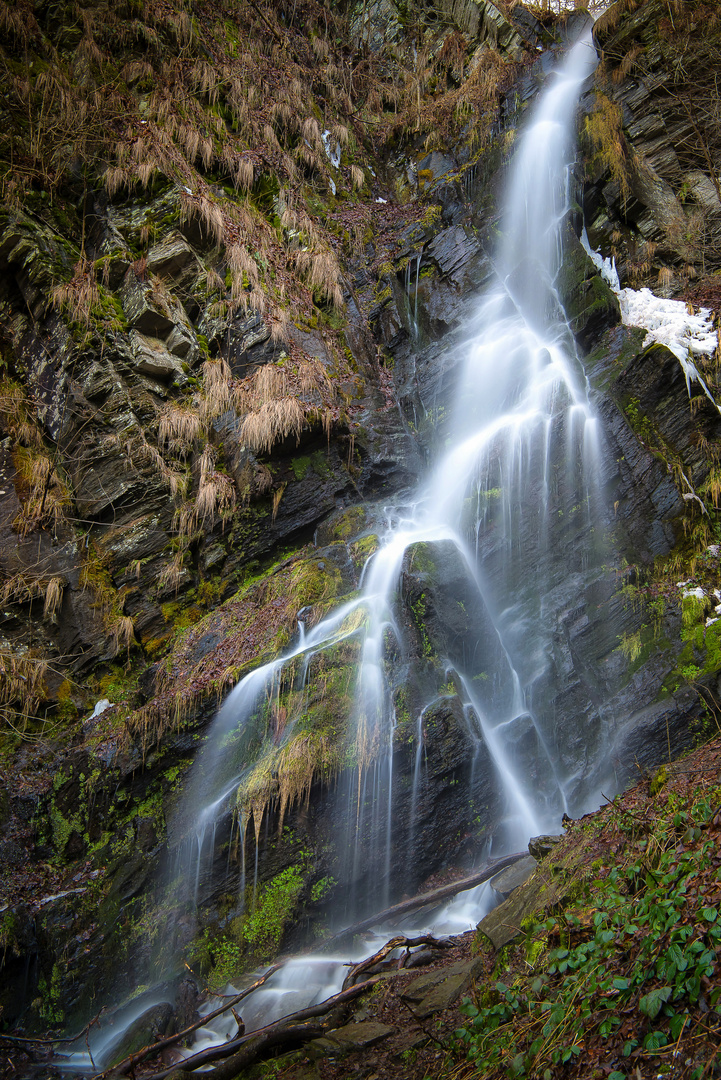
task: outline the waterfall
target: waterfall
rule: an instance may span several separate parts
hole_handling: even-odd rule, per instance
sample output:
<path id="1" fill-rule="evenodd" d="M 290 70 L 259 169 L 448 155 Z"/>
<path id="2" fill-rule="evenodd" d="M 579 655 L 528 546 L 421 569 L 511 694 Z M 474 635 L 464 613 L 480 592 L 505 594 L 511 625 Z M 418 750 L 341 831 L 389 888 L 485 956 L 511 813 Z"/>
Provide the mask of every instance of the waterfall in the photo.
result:
<path id="1" fill-rule="evenodd" d="M 361 593 L 311 628 L 304 627 L 287 653 L 250 673 L 232 691 L 210 728 L 195 763 L 182 810 L 189 838 L 179 849 L 172 888 L 195 913 L 205 874 L 212 873 L 215 828 L 253 764 L 244 731 L 272 700 L 283 677 L 302 686 L 312 659 L 345 640 L 361 642 L 353 719 L 360 763 L 337 798 L 346 800 L 347 835 L 338 844 L 349 883 L 362 882 L 369 858 L 379 870 L 379 880 L 362 896 L 349 887 L 341 920 L 368 909 L 378 910 L 392 902 L 394 843 L 423 843 L 419 817 L 426 768 L 425 715 L 445 696 L 435 689 L 412 718 L 416 736 L 409 798 L 411 823 L 407 835 L 399 838 L 394 817 L 394 735 L 397 719 L 387 673 L 389 641 L 403 649 L 404 630 L 398 614 L 397 588 L 410 552 L 425 544 L 440 561 L 451 565 L 477 621 L 473 656 L 463 645 L 442 659 L 468 733 L 470 785 L 478 784 L 482 759 L 493 779 L 496 814 L 487 849 L 497 855 L 524 847 L 531 835 L 557 828 L 574 795 L 575 777 L 561 762 L 552 719 L 536 706 L 536 689 L 548 664 L 549 644 L 542 599 L 554 582 L 546 553 L 554 491 L 562 486 L 588 527 L 593 529 L 598 446 L 597 422 L 588 401 L 586 381 L 555 285 L 561 264 L 561 227 L 569 208 L 568 181 L 574 113 L 580 88 L 597 63 L 589 32 L 568 54 L 543 93 L 517 147 L 511 168 L 493 284 L 482 297 L 462 348 L 449 445 L 407 504 L 384 509 L 387 524 L 378 549 L 363 570 Z M 293 1008 L 335 992 L 342 981 L 346 956 L 294 960 L 243 1004 L 247 1031 L 288 1011 L 291 991 Z M 454 902 L 434 922 L 435 929 L 463 930 L 477 920 L 490 900 L 484 888 Z M 240 821 L 239 887 L 243 892 L 257 859 L 261 811 Z M 421 255 L 415 267 L 416 304 Z"/>
<path id="2" fill-rule="evenodd" d="M 579 89 L 597 62 L 589 33 L 571 50 L 543 94 L 517 148 L 511 169 L 494 285 L 483 296 L 463 347 L 452 424 L 452 443 L 419 486 L 410 505 L 386 508 L 386 529 L 364 571 L 360 596 L 302 634 L 287 655 L 248 675 L 232 692 L 211 728 L 186 800 L 204 830 L 225 797 L 218 750 L 232 728 L 238 732 L 283 667 L 299 656 L 330 649 L 345 634 L 362 640 L 354 698 L 356 741 L 365 767 L 356 771 L 346 787 L 347 842 L 343 844 L 345 874 L 354 883 L 363 877 L 369 856 L 380 874 L 371 891 L 376 910 L 390 904 L 390 866 L 394 849 L 394 728 L 396 723 L 386 659 L 389 640 L 403 647 L 403 628 L 398 616 L 397 591 L 408 551 L 421 543 L 456 563 L 484 623 L 476 629 L 492 679 L 479 679 L 479 663 L 459 654 L 445 658 L 462 698 L 470 744 L 490 756 L 502 810 L 488 848 L 498 854 L 524 846 L 532 834 L 556 828 L 569 803 L 569 778 L 558 764 L 551 719 L 535 713 L 531 701 L 536 665 L 544 655 L 542 547 L 548 534 L 549 487 L 562 481 L 590 521 L 593 512 L 597 424 L 588 401 L 586 382 L 555 286 L 562 259 L 561 228 L 569 208 L 568 175 L 573 152 L 573 120 Z M 417 837 L 416 811 L 422 795 L 422 715 L 437 695 L 432 693 L 414 718 L 418 734 L 412 781 L 410 835 Z M 513 747 L 531 743 L 541 784 L 528 777 Z M 488 567 L 480 554 L 480 537 L 494 531 L 496 552 Z M 368 907 L 369 899 L 351 894 L 344 913 L 347 919 Z M 531 535 L 533 543 L 527 547 L 519 539 Z M 419 254 L 414 270 L 418 292 Z M 408 292 L 413 270 L 407 269 Z"/>

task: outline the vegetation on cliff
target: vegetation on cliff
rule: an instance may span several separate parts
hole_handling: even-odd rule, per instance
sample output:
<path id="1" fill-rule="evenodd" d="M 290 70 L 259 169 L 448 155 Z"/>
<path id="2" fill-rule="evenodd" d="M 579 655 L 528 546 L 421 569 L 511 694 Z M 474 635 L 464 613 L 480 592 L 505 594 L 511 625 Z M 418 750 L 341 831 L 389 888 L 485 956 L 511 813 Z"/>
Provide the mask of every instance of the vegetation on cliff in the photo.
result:
<path id="1" fill-rule="evenodd" d="M 33 957 L 29 1004 L 37 1026 L 54 1028 L 90 1010 L 89 987 L 118 967 L 131 983 L 158 932 L 145 892 L 200 731 L 232 684 L 292 641 L 301 608 L 308 627 L 351 591 L 377 540 L 365 509 L 349 508 L 308 547 L 314 529 L 339 507 L 408 485 L 413 469 L 390 475 L 387 459 L 443 414 L 442 403 L 411 419 L 394 408 L 400 380 L 390 343 L 420 339 L 416 315 L 442 337 L 451 319 L 422 309 L 439 282 L 452 295 L 478 286 L 482 274 L 453 277 L 453 261 L 493 227 L 491 178 L 513 143 L 512 113 L 531 91 L 504 94 L 550 38 L 553 19 L 485 4 L 338 5 L 318 2 L 155 4 L 133 1 L 117 6 L 3 2 L 1 7 L 0 282 L 1 568 L 5 621 L 0 648 L 0 824 L 8 825 L 2 883 L 10 904 L 0 923 L 6 1018 L 24 1006 L 14 992 Z M 708 300 L 717 296 L 716 212 L 695 172 L 718 159 L 708 68 L 718 29 L 713 12 L 699 70 L 685 72 L 697 4 L 641 5 L 641 31 L 669 43 L 659 54 L 642 53 L 623 29 L 638 9 L 624 0 L 596 31 L 604 45 L 603 92 L 587 120 L 586 206 L 590 231 L 633 280 Z M 712 680 L 721 665 L 713 589 L 719 586 L 719 421 L 703 395 L 680 410 L 672 399 L 672 359 L 612 333 L 596 356 L 651 467 L 655 499 L 669 475 L 678 545 L 655 563 L 646 548 L 597 605 L 623 609 L 623 631 L 607 648 L 629 685 L 660 655 L 659 698 L 688 683 L 699 689 L 709 726 L 720 713 Z M 224 895 L 185 956 L 212 985 L 278 948 L 299 912 L 315 917 L 336 884 L 322 849 L 281 831 L 291 812 L 341 773 L 365 768 L 374 749 L 349 735 L 361 611 L 344 640 L 313 661 L 303 688 L 290 665 L 244 735 L 256 762 L 238 789 L 236 820 L 269 858 L 242 920 Z M 683 882 L 673 815 L 649 834 L 628 829 L 619 809 L 617 854 L 629 860 L 612 881 L 600 865 L 584 886 L 609 900 L 580 952 L 560 912 L 542 920 L 533 977 L 476 999 L 478 1026 L 499 1023 L 491 1054 L 472 1024 L 466 1039 L 485 1070 L 506 1068 L 493 1054 L 502 1046 L 517 1072 L 580 1065 L 602 1038 L 621 1062 L 626 1020 L 601 1030 L 574 1011 L 578 984 L 565 983 L 560 963 L 595 981 L 597 1004 L 622 998 L 643 1031 L 630 1053 L 641 1065 L 667 1049 L 644 1041 L 660 1030 L 687 1038 L 703 1001 L 664 970 L 616 975 L 617 916 L 630 926 L 629 900 L 665 874 L 679 899 Z M 664 118 L 670 129 L 699 104 L 691 85 L 703 74 L 701 112 L 684 137 L 666 216 L 652 214 L 621 94 L 632 75 L 646 86 L 669 63 L 676 72 Z M 413 672 L 440 699 L 427 717 L 437 739 L 439 784 L 456 785 L 462 751 L 458 687 L 437 672 L 443 635 L 428 628 L 434 573 L 418 550 L 405 573 Z M 579 298 L 573 313 L 581 333 L 601 311 L 588 342 L 616 317 L 598 279 Z M 400 689 L 396 696 L 399 749 L 414 746 L 416 706 Z M 700 917 L 686 968 L 713 945 L 715 921 Z M 690 802 L 681 809 L 704 837 L 716 819 Z M 705 596 L 688 600 L 675 582 L 692 577 Z M 482 839 L 482 827 L 462 826 L 456 847 Z M 718 355 L 703 373 L 718 390 Z M 237 860 L 237 832 L 222 851 Z M 619 536 L 626 525 L 624 502 L 617 504 Z M 651 936 L 665 935 L 647 911 Z M 100 698 L 112 707 L 89 717 Z M 573 289 L 588 268 L 574 266 Z M 377 451 L 384 431 L 396 441 Z"/>

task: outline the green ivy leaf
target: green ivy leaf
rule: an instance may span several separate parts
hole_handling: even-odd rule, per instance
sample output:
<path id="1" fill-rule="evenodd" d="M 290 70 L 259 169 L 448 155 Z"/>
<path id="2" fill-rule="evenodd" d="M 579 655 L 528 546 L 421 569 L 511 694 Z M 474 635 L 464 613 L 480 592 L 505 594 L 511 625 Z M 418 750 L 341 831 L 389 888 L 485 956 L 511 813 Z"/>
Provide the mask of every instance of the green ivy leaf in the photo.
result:
<path id="1" fill-rule="evenodd" d="M 673 989 L 669 986 L 664 986 L 655 989 L 640 999 L 639 1006 L 640 1011 L 651 1019 L 655 1019 L 661 1010 L 663 1004 L 669 1000 Z"/>

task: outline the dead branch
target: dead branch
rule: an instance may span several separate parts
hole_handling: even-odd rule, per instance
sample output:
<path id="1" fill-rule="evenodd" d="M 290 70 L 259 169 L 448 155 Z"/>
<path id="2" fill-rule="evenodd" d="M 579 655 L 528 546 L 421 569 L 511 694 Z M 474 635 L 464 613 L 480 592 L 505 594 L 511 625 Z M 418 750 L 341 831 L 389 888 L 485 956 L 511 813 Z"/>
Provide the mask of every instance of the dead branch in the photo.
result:
<path id="1" fill-rule="evenodd" d="M 37 1037 L 33 1038 L 17 1036 L 10 1034 L 0 1033 L 0 1041 L 10 1042 L 19 1046 L 68 1043 L 73 1043 L 87 1035 L 91 1028 L 99 1021 L 100 1017 L 105 1010 L 101 1008 L 101 1011 L 91 1020 L 85 1026 L 80 1033 L 71 1037 Z"/>
<path id="2" fill-rule="evenodd" d="M 372 968 L 377 964 L 381 962 L 392 952 L 399 947 L 409 949 L 419 945 L 427 945 L 441 949 L 451 947 L 453 943 L 447 940 L 439 939 L 427 934 L 413 938 L 408 938 L 402 935 L 392 938 L 380 949 L 376 953 L 353 966 L 348 973 L 343 984 L 343 989 L 352 986 L 358 976 Z"/>
<path id="3" fill-rule="evenodd" d="M 370 928 L 384 921 L 419 909 L 431 905 L 465 890 L 472 888 L 488 880 L 507 867 L 512 865 L 529 854 L 527 850 L 502 857 L 470 876 L 422 894 L 392 906 L 342 930 L 314 948 L 324 950 L 346 939 Z"/>
<path id="4" fill-rule="evenodd" d="M 283 965 L 275 964 L 261 977 L 245 990 L 231 998 L 224 1004 L 212 1012 L 204 1016 L 176 1034 L 169 1036 L 143 1048 L 107 1070 L 92 1077 L 91 1080 L 103 1080 L 110 1075 L 117 1076 L 126 1075 L 148 1057 L 180 1041 L 199 1027 L 203 1026 L 216 1017 L 231 1009 L 263 984 Z"/>
<path id="5" fill-rule="evenodd" d="M 321 1025 L 305 1025 L 305 1021 L 324 1015 L 339 1005 L 345 1004 L 376 984 L 377 979 L 372 978 L 340 992 L 320 1003 L 295 1012 L 249 1034 L 226 1043 L 201 1052 L 163 1072 L 153 1074 L 152 1080 L 187 1080 L 187 1073 L 216 1060 L 227 1059 L 222 1065 L 203 1074 L 214 1080 L 234 1080 L 240 1070 L 258 1060 L 268 1049 L 286 1042 L 296 1041 L 301 1042 L 314 1038 L 326 1029 Z"/>

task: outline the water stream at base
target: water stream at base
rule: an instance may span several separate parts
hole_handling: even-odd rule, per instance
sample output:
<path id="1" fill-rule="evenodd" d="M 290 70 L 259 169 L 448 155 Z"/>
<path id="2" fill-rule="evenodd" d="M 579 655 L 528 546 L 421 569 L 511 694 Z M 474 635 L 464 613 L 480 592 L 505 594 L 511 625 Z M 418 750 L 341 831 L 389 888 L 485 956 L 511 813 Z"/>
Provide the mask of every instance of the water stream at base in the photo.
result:
<path id="1" fill-rule="evenodd" d="M 193 768 L 183 803 L 193 825 L 186 843 L 178 848 L 173 889 L 182 883 L 189 908 L 195 914 L 203 868 L 213 863 L 216 826 L 250 767 L 230 752 L 246 726 L 270 698 L 284 669 L 299 657 L 303 662 L 298 680 L 303 687 L 312 657 L 348 638 L 362 638 L 362 649 L 356 689 L 358 738 L 375 745 L 374 762 L 347 792 L 349 822 L 365 802 L 361 785 L 376 785 L 372 807 L 380 851 L 379 864 L 389 869 L 393 848 L 393 735 L 396 719 L 383 667 L 387 640 L 401 638 L 394 597 L 408 548 L 417 543 L 440 545 L 464 566 L 468 591 L 488 614 L 497 686 L 491 696 L 461 663 L 448 661 L 461 689 L 470 744 L 489 753 L 505 812 L 488 848 L 495 855 L 524 848 L 531 835 L 558 828 L 572 777 L 564 776 L 555 758 L 549 721 L 532 710 L 528 688 L 533 683 L 533 657 L 543 649 L 543 612 L 537 603 L 531 628 L 527 610 L 519 602 L 530 577 L 542 575 L 540 553 L 547 540 L 549 491 L 560 469 L 592 522 L 598 449 L 596 423 L 588 402 L 586 381 L 555 286 L 562 259 L 560 228 L 568 211 L 568 176 L 577 93 L 597 62 L 589 32 L 567 55 L 559 71 L 552 76 L 521 139 L 512 165 L 494 285 L 484 294 L 467 337 L 452 423 L 452 443 L 408 505 L 387 509 L 388 526 L 377 552 L 364 568 L 361 593 L 311 628 L 301 626 L 297 642 L 285 655 L 251 672 L 233 689 L 216 718 Z M 242 1005 L 247 1031 L 340 990 L 348 962 L 369 954 L 402 927 L 377 927 L 355 956 L 306 956 L 290 961 Z M 492 890 L 482 885 L 430 915 L 404 920 L 401 931 L 432 929 L 435 934 L 459 933 L 473 926 L 493 902 Z M 542 790 L 519 771 L 510 748 L 520 732 L 532 732 L 545 781 Z M 242 842 L 240 898 L 257 866 L 259 820 L 242 818 L 237 824 Z M 492 503 L 503 562 L 490 578 L 478 558 Z M 423 711 L 416 718 L 418 737 L 412 780 L 412 832 L 424 768 Z M 236 1023 L 225 1015 L 198 1034 L 193 1052 L 234 1035 Z M 107 1059 L 116 1037 L 99 1031 L 90 1043 L 96 1063 Z M 536 548 L 521 551 L 519 528 L 525 520 L 532 522 Z M 355 880 L 363 852 L 348 844 L 348 873 Z M 80 1051 L 67 1064 L 78 1071 L 89 1064 Z M 374 911 L 388 906 L 391 897 L 378 890 Z M 255 861 L 245 854 L 256 831 Z M 523 679 L 512 659 L 524 655 Z M 543 595 L 543 581 L 534 581 L 537 596 Z"/>

